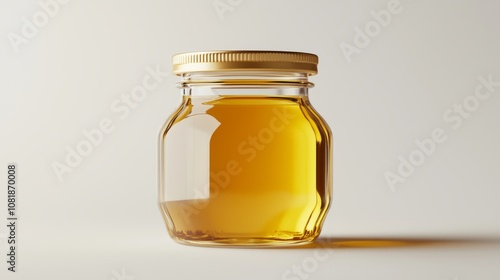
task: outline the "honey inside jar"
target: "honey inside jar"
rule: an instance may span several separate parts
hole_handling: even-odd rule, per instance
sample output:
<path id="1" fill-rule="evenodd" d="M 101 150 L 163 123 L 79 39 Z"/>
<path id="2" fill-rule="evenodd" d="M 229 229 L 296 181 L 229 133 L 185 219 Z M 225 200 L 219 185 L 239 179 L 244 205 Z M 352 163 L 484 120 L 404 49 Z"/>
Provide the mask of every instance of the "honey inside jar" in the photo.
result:
<path id="1" fill-rule="evenodd" d="M 178 243 L 201 245 L 273 246 L 302 244 L 310 242 L 318 236 L 330 203 L 331 195 L 331 172 L 332 140 L 330 129 L 309 102 L 307 91 L 307 75 L 284 74 L 275 81 L 277 74 L 273 72 L 261 75 L 253 72 L 249 75 L 208 75 L 204 72 L 198 76 L 183 75 L 183 95 L 182 104 L 166 123 L 160 134 L 160 151 L 159 204 L 170 235 Z M 217 57 L 203 56 L 192 59 L 196 63 L 205 60 L 221 60 Z M 179 59 L 180 64 L 191 62 L 191 57 Z M 243 56 L 233 56 L 235 60 L 256 59 Z"/>

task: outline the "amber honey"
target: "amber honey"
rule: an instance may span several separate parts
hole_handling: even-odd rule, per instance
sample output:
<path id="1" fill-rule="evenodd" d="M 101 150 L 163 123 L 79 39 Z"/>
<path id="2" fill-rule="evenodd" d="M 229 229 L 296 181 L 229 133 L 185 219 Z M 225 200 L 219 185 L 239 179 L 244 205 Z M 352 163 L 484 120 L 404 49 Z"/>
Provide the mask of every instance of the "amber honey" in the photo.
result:
<path id="1" fill-rule="evenodd" d="M 318 236 L 325 215 L 330 203 L 331 181 L 331 134 L 329 128 L 310 105 L 307 95 L 275 96 L 230 95 L 220 96 L 184 96 L 182 105 L 165 127 L 160 137 L 160 143 L 178 142 L 183 144 L 162 151 L 162 160 L 170 163 L 171 169 L 180 170 L 187 167 L 188 171 L 181 174 L 174 170 L 161 176 L 160 206 L 171 236 L 179 242 L 211 245 L 218 243 L 238 245 L 260 244 L 264 245 L 297 244 L 311 241 Z M 189 158 L 196 157 L 192 147 L 198 143 L 206 144 L 207 159 L 184 160 L 188 163 L 177 166 L 179 154 L 183 154 L 184 145 Z M 169 135 L 170 127 L 176 127 L 177 131 L 190 131 L 208 123 L 216 123 L 210 135 L 180 133 Z M 188 173 L 199 168 L 206 178 L 197 183 L 192 181 L 202 173 Z M 197 188 L 194 195 L 184 195 L 189 187 Z M 169 191 L 182 193 L 179 197 L 169 196 Z M 210 169 L 205 172 L 200 166 Z"/>

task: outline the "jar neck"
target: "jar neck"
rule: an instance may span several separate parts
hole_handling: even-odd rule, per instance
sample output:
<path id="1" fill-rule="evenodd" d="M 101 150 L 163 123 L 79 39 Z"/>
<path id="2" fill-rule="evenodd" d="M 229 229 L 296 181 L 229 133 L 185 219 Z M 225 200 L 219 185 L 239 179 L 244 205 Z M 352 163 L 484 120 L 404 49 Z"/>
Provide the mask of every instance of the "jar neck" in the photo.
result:
<path id="1" fill-rule="evenodd" d="M 307 96 L 309 87 L 315 86 L 308 81 L 308 75 L 304 73 L 261 71 L 240 71 L 238 72 L 199 72 L 182 74 L 181 78 L 181 82 L 177 84 L 182 90 L 182 94 L 186 96 L 228 95 L 290 95 Z"/>

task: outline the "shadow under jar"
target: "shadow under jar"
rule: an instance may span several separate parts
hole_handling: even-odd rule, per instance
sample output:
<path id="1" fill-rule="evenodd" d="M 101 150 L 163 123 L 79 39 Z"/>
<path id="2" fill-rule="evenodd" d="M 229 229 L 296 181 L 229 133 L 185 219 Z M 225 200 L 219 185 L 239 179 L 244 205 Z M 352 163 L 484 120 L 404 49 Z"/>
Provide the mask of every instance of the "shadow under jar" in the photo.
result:
<path id="1" fill-rule="evenodd" d="M 181 81 L 178 85 L 182 94 L 182 102 L 162 128 L 159 137 L 159 205 L 170 235 L 176 242 L 193 245 L 272 246 L 297 245 L 312 242 L 319 234 L 331 201 L 332 173 L 332 136 L 328 125 L 309 103 L 308 89 L 314 85 L 308 81 L 308 77 L 317 73 L 318 56 L 306 53 L 271 51 L 208 51 L 173 55 L 174 74 L 180 75 Z"/>

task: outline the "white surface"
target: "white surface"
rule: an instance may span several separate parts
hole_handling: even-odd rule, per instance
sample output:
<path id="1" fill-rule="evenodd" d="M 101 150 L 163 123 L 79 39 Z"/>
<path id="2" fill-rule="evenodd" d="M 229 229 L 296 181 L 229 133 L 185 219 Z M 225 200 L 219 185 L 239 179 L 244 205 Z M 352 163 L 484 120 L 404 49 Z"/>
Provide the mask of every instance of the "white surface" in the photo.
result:
<path id="1" fill-rule="evenodd" d="M 363 28 L 374 19 L 370 12 L 386 9 L 392 1 L 263 1 L 220 0 L 234 5 L 219 18 L 212 1 L 117 1 L 70 1 L 15 53 L 7 37 L 10 32 L 20 34 L 24 16 L 30 19 L 41 9 L 35 1 L 0 1 L 0 74 L 1 80 L 0 125 L 0 214 L 6 211 L 6 166 L 9 161 L 19 164 L 19 273 L 7 273 L 5 262 L 0 262 L 1 279 L 116 279 L 148 279 L 295 279 L 285 273 L 295 265 L 304 265 L 312 271 L 298 279 L 372 279 L 499 279 L 500 247 L 498 242 L 477 241 L 483 236 L 500 237 L 500 150 L 499 146 L 500 86 L 456 128 L 442 117 L 445 112 L 473 95 L 481 77 L 500 81 L 499 1 L 417 1 L 401 0 L 398 13 L 348 62 L 340 47 L 342 42 L 353 44 L 356 27 Z M 311 92 L 312 102 L 334 129 L 334 193 L 332 210 L 326 220 L 322 237 L 337 240 L 318 252 L 315 248 L 263 250 L 198 248 L 176 245 L 168 237 L 156 203 L 156 136 L 162 124 L 179 102 L 179 94 L 173 84 L 178 80 L 170 72 L 170 58 L 173 53 L 209 49 L 270 49 L 314 52 L 320 56 L 319 75 L 311 79 L 317 85 Z M 384 177 L 385 171 L 397 172 L 400 155 L 406 158 L 418 148 L 414 140 L 428 138 L 436 128 L 441 128 L 447 137 L 411 176 L 391 190 Z M 94 130 L 106 119 L 112 123 L 98 145 L 59 181 L 51 166 L 54 161 L 64 163 L 68 148 L 75 149 L 85 138 L 81 130 Z M 169 75 L 156 77 L 157 84 L 133 108 L 125 107 L 124 99 L 157 67 Z M 382 238 L 445 239 L 444 243 L 413 241 L 394 248 L 395 243 L 357 248 L 340 240 Z M 0 227 L 0 254 L 6 254 L 5 229 Z"/>

